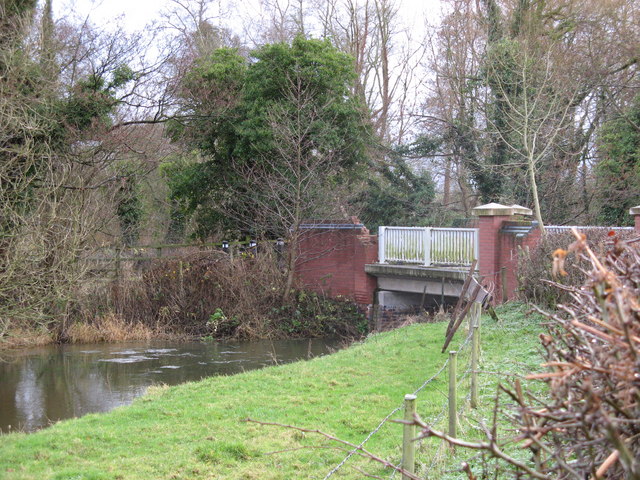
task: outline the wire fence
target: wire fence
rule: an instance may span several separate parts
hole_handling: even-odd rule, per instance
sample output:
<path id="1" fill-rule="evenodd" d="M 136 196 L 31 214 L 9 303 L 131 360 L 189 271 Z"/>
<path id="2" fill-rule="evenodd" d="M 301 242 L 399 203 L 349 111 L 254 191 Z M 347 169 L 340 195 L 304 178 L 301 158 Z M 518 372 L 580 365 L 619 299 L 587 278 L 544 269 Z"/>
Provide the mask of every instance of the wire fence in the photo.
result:
<path id="1" fill-rule="evenodd" d="M 368 433 L 362 441 L 346 455 L 344 459 L 325 475 L 324 480 L 329 479 L 345 465 L 351 457 L 361 451 L 367 442 L 375 435 L 399 412 L 405 409 L 406 403 L 402 403 L 385 416 L 372 431 Z M 469 316 L 469 331 L 455 352 L 456 356 L 466 351 L 469 345 L 478 345 L 473 340 L 476 334 L 479 338 L 480 315 L 480 305 L 476 304 L 477 308 L 471 309 Z M 427 379 L 408 396 L 416 397 L 441 375 L 450 365 L 451 354 L 435 373 Z M 437 425 L 446 417 L 450 407 L 451 398 L 445 394 L 447 398 L 439 412 L 425 423 L 431 426 Z M 478 372 L 476 365 L 469 361 L 465 370 L 459 377 L 455 373 L 449 383 L 461 384 L 467 377 Z M 401 469 L 413 472 L 413 466 L 409 469 L 404 465 L 395 465 L 390 478 L 393 479 Z M 474 393 L 470 391 L 458 410 L 456 417 L 466 407 Z M 438 456 L 434 455 L 431 465 L 427 468 L 426 473 L 432 471 L 438 461 Z M 415 449 L 421 441 L 412 442 L 411 448 Z M 473 353 L 469 359 L 473 358 Z M 403 445 L 403 449 L 407 446 Z"/>

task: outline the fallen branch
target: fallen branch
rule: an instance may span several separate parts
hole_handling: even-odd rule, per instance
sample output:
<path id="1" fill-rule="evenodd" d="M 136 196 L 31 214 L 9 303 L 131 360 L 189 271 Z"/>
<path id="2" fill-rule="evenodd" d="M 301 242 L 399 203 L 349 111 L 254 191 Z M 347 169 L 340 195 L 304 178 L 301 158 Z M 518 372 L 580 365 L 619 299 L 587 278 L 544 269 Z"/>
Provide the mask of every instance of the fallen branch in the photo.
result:
<path id="1" fill-rule="evenodd" d="M 484 450 L 512 465 L 520 470 L 525 472 L 533 478 L 544 480 L 549 480 L 548 476 L 530 468 L 525 464 L 506 454 L 497 446 L 495 442 L 469 442 L 452 437 L 442 432 L 434 430 L 419 418 L 415 418 L 415 424 L 423 430 L 418 438 L 426 438 L 434 436 L 443 440 L 452 445 L 475 450 Z"/>

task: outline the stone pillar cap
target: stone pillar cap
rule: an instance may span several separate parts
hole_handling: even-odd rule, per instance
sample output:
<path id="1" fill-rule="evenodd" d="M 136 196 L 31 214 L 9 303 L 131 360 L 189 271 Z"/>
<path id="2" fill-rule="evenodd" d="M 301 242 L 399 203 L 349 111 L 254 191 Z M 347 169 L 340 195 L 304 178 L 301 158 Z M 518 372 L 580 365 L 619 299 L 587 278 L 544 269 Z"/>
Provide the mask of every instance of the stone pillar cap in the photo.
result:
<path id="1" fill-rule="evenodd" d="M 640 206 L 638 206 L 630 208 L 629 213 L 629 214 L 633 216 L 638 215 L 640 215 Z"/>
<path id="2" fill-rule="evenodd" d="M 479 216 L 502 216 L 525 215 L 531 216 L 533 214 L 532 210 L 516 204 L 509 206 L 502 205 L 497 203 L 490 203 L 479 206 L 472 209 L 472 215 Z"/>

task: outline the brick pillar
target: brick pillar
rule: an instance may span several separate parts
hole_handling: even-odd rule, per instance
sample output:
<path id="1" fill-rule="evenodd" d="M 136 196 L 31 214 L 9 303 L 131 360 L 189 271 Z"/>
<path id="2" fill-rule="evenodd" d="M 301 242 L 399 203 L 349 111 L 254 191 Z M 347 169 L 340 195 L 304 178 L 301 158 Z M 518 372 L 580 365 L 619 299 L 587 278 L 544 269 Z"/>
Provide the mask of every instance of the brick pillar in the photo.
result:
<path id="1" fill-rule="evenodd" d="M 376 263 L 378 259 L 378 239 L 377 235 L 369 235 L 367 231 L 363 233 L 355 238 L 354 247 L 353 272 L 354 276 L 354 297 L 356 302 L 360 305 L 368 305 L 374 303 L 374 293 L 377 287 L 377 278 L 366 273 L 364 265 Z"/>
<path id="2" fill-rule="evenodd" d="M 478 267 L 480 276 L 484 285 L 493 289 L 493 295 L 494 303 L 499 303 L 502 298 L 502 280 L 501 271 L 502 267 L 506 267 L 505 273 L 507 281 L 507 295 L 510 299 L 514 295 L 516 280 L 516 273 L 512 262 L 513 252 L 507 251 L 508 243 L 503 241 L 501 230 L 505 222 L 511 222 L 522 215 L 532 215 L 532 210 L 517 205 L 507 206 L 491 203 L 473 208 L 472 214 L 478 217 L 479 241 Z"/>
<path id="3" fill-rule="evenodd" d="M 635 220 L 635 230 L 639 235 L 640 233 L 640 206 L 637 206 L 630 209 L 629 212 L 634 218 Z"/>

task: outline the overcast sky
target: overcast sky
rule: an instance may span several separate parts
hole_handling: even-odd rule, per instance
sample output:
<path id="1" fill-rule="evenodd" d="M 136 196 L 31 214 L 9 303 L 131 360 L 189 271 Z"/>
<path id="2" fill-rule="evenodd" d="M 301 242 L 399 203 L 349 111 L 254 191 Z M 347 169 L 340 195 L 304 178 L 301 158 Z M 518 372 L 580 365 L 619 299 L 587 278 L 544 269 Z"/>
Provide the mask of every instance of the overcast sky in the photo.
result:
<path id="1" fill-rule="evenodd" d="M 158 14 L 167 4 L 167 0 L 53 0 L 54 9 L 58 18 L 74 11 L 81 18 L 89 18 L 92 22 L 101 26 L 106 26 L 110 24 L 115 24 L 117 17 L 122 16 L 124 27 L 131 31 L 139 31 L 152 21 L 158 18 Z M 400 14 L 409 29 L 418 29 L 422 27 L 426 18 L 432 23 L 439 15 L 439 0 L 397 0 Z M 236 3 L 243 6 L 248 15 L 260 15 L 258 0 L 240 0 Z"/>

